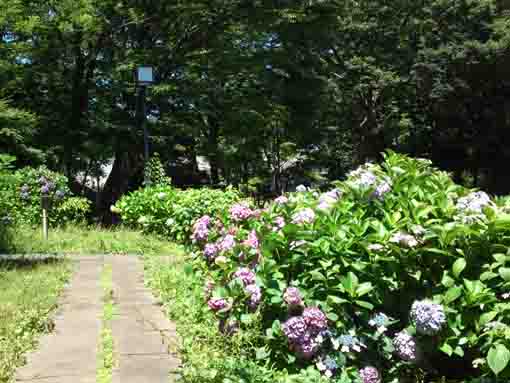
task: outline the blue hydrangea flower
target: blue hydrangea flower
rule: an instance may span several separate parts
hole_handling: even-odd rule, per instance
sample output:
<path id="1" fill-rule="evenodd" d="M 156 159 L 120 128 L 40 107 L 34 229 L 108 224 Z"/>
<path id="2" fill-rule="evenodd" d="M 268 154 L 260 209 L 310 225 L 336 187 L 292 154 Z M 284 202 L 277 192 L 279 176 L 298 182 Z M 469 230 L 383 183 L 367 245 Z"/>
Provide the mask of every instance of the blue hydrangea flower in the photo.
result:
<path id="1" fill-rule="evenodd" d="M 378 333 L 382 333 L 386 332 L 388 326 L 390 321 L 389 317 L 383 313 L 376 313 L 369 321 L 369 326 L 374 327 L 376 328 Z"/>
<path id="2" fill-rule="evenodd" d="M 415 301 L 411 307 L 410 316 L 418 332 L 425 335 L 434 335 L 438 333 L 446 323 L 446 317 L 442 306 L 429 300 L 424 300 L 420 301 Z"/>

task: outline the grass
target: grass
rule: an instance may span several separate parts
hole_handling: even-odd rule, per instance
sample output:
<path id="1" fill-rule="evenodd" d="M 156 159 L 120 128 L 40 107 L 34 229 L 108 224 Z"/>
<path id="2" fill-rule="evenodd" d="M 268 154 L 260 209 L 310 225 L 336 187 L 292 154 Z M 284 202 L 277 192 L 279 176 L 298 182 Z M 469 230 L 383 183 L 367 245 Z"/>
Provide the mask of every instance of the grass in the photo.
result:
<path id="1" fill-rule="evenodd" d="M 240 382 L 267 383 L 282 382 L 275 377 L 275 372 L 262 361 L 257 361 L 255 357 L 255 346 L 253 342 L 257 340 L 260 332 L 258 329 L 244 330 L 231 337 L 223 336 L 218 329 L 218 321 L 208 309 L 203 293 L 204 277 L 194 272 L 183 249 L 177 246 L 169 263 L 169 257 L 145 256 L 146 280 L 150 286 L 161 299 L 164 304 L 171 319 L 176 323 L 181 342 L 179 350 L 183 364 L 180 374 L 184 382 L 193 383 L 209 383 Z"/>
<path id="2" fill-rule="evenodd" d="M 23 227 L 15 230 L 10 241 L 8 253 L 25 254 L 144 254 L 169 253 L 172 249 L 172 245 L 166 240 L 153 236 L 146 236 L 139 232 L 120 227 L 108 229 L 97 226 L 83 226 L 77 225 L 50 229 L 48 241 L 43 241 L 41 230 L 37 228 Z"/>
<path id="3" fill-rule="evenodd" d="M 58 297 L 69 278 L 71 271 L 70 263 L 55 257 L 14 257 L 7 259 L 0 257 L 0 383 L 9 382 L 16 368 L 24 363 L 24 354 L 35 347 L 40 334 L 52 330 L 53 324 L 51 317 L 52 310 L 56 308 Z"/>
<path id="4" fill-rule="evenodd" d="M 103 298 L 104 303 L 103 310 L 103 315 L 102 319 L 103 325 L 101 332 L 99 346 L 99 357 L 97 375 L 97 383 L 111 383 L 112 379 L 112 372 L 116 363 L 114 351 L 114 342 L 112 333 L 111 322 L 115 314 L 115 308 L 112 283 L 112 270 L 111 265 L 106 265 L 103 270 L 101 281 L 104 295 Z"/>

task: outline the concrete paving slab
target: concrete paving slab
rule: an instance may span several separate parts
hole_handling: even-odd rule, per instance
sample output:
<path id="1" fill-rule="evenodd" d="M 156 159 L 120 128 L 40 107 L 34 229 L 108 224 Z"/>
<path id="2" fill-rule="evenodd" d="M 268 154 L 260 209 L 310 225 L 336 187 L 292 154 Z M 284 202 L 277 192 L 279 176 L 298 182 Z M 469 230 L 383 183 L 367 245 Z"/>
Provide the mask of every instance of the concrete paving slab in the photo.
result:
<path id="1" fill-rule="evenodd" d="M 144 287 L 144 274 L 143 265 L 140 259 L 136 257 L 113 257 L 108 260 L 112 263 L 114 297 L 116 304 L 116 316 L 112 323 L 112 328 L 118 364 L 113 374 L 113 383 L 141 383 L 145 382 L 158 383 L 166 383 L 176 381 L 176 372 L 180 364 L 179 360 L 175 353 L 178 338 L 174 326 L 162 312 L 161 307 L 148 288 Z"/>
<path id="2" fill-rule="evenodd" d="M 38 350 L 28 355 L 26 365 L 18 370 L 15 377 L 16 382 L 72 383 L 95 383 L 97 362 L 98 336 L 101 326 L 100 316 L 102 311 L 100 276 L 103 264 L 103 256 L 98 256 L 80 260 L 76 264 L 76 270 L 61 299 L 61 305 L 55 317 L 55 329 L 53 333 L 43 336 L 40 342 Z"/>

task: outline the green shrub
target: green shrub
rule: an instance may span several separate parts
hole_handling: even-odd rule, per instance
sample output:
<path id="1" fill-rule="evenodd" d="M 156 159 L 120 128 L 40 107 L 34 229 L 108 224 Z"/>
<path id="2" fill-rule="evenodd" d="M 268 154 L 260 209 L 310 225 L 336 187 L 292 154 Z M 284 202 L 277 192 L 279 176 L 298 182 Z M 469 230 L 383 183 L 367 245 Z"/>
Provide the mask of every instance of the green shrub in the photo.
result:
<path id="1" fill-rule="evenodd" d="M 171 178 L 167 176 L 160 158 L 159 153 L 154 153 L 150 159 L 147 165 L 144 170 L 145 174 L 149 181 L 150 185 L 157 186 L 165 186 L 171 185 Z"/>
<path id="2" fill-rule="evenodd" d="M 197 189 L 180 190 L 167 186 L 155 186 L 138 190 L 122 198 L 117 203 L 111 210 L 120 215 L 124 223 L 131 226 L 141 228 L 149 232 L 165 235 L 177 241 L 186 243 L 190 241 L 191 227 L 196 219 L 204 215 L 214 216 L 223 212 L 236 201 L 240 200 L 240 194 L 235 190 L 230 188 L 225 191 L 205 188 Z"/>
<path id="3" fill-rule="evenodd" d="M 91 210 L 91 203 L 88 199 L 81 197 L 70 197 L 64 199 L 53 211 L 53 215 L 55 220 L 61 225 L 72 223 L 86 223 Z"/>
<path id="4" fill-rule="evenodd" d="M 324 194 L 306 190 L 279 198 L 261 212 L 246 204 L 236 205 L 216 217 L 201 217 L 193 226 L 196 249 L 194 266 L 207 282 L 205 304 L 215 313 L 220 323 L 227 321 L 242 329 L 257 321 L 262 325 L 261 336 L 252 345 L 254 359 L 262 355 L 280 370 L 301 374 L 305 370 L 323 374 L 338 382 L 358 382 L 361 375 L 381 376 L 383 382 L 481 382 L 481 378 L 508 380 L 510 376 L 510 247 L 510 217 L 505 198 L 494 203 L 484 192 L 475 192 L 453 183 L 448 174 L 434 169 L 428 161 L 413 159 L 389 152 L 381 165 L 368 164 L 351 173 L 346 181 L 336 183 L 336 189 Z"/>
<path id="5" fill-rule="evenodd" d="M 49 221 L 51 225 L 65 224 L 71 222 L 83 221 L 90 210 L 90 204 L 86 199 L 73 197 L 67 185 L 68 181 L 64 175 L 51 171 L 45 167 L 33 168 L 28 167 L 14 171 L 8 165 L 13 159 L 7 160 L 4 155 L 4 161 L 0 160 L 0 185 L 0 217 L 9 217 L 11 223 L 32 225 L 40 223 L 42 218 L 41 207 L 41 196 L 44 191 L 50 202 Z"/>

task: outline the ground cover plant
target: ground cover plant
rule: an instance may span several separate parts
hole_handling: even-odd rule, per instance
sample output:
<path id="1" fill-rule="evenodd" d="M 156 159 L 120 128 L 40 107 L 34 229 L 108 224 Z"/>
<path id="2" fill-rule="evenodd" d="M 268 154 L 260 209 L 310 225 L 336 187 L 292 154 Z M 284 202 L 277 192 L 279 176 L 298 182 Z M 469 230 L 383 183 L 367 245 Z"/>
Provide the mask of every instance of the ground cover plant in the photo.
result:
<path id="1" fill-rule="evenodd" d="M 67 225 L 50 229 L 47 242 L 43 238 L 40 228 L 23 225 L 13 228 L 9 246 L 6 250 L 10 253 L 23 254 L 125 254 L 166 253 L 172 248 L 166 240 L 153 235 L 148 236 L 136 231 L 120 226 L 112 228 L 106 228 L 98 226 L 80 225 Z"/>
<path id="2" fill-rule="evenodd" d="M 56 307 L 57 299 L 70 275 L 70 265 L 62 259 L 48 257 L 12 258 L 7 259 L 0 257 L 0 382 L 9 382 L 16 367 L 23 365 L 23 355 L 28 351 L 34 348 L 41 333 L 52 330 L 51 312 Z"/>
<path id="3" fill-rule="evenodd" d="M 123 197 L 112 207 L 112 211 L 118 214 L 122 219 L 124 224 L 136 228 L 141 228 L 146 232 L 164 235 L 173 240 L 180 242 L 185 242 L 189 241 L 193 223 L 203 215 L 214 215 L 219 214 L 241 198 L 240 193 L 234 189 L 219 190 L 206 188 L 182 190 L 174 188 L 168 185 L 157 185 L 157 186 L 145 188 L 131 193 Z"/>
<path id="4" fill-rule="evenodd" d="M 456 382 L 506 379 L 510 376 L 508 335 L 510 331 L 509 302 L 510 266 L 510 217 L 504 200 L 496 202 L 484 193 L 467 189 L 453 183 L 448 174 L 434 169 L 429 161 L 409 158 L 389 152 L 381 165 L 367 164 L 350 173 L 346 181 L 336 183 L 336 188 L 323 194 L 302 187 L 295 194 L 278 198 L 262 211 L 246 203 L 236 204 L 217 216 L 203 216 L 193 224 L 194 268 L 206 281 L 204 304 L 217 315 L 219 331 L 226 337 L 260 325 L 260 335 L 253 338 L 255 351 L 253 358 L 270 359 L 275 368 L 299 375 L 311 370 L 334 381 L 347 382 L 451 381 Z"/>

